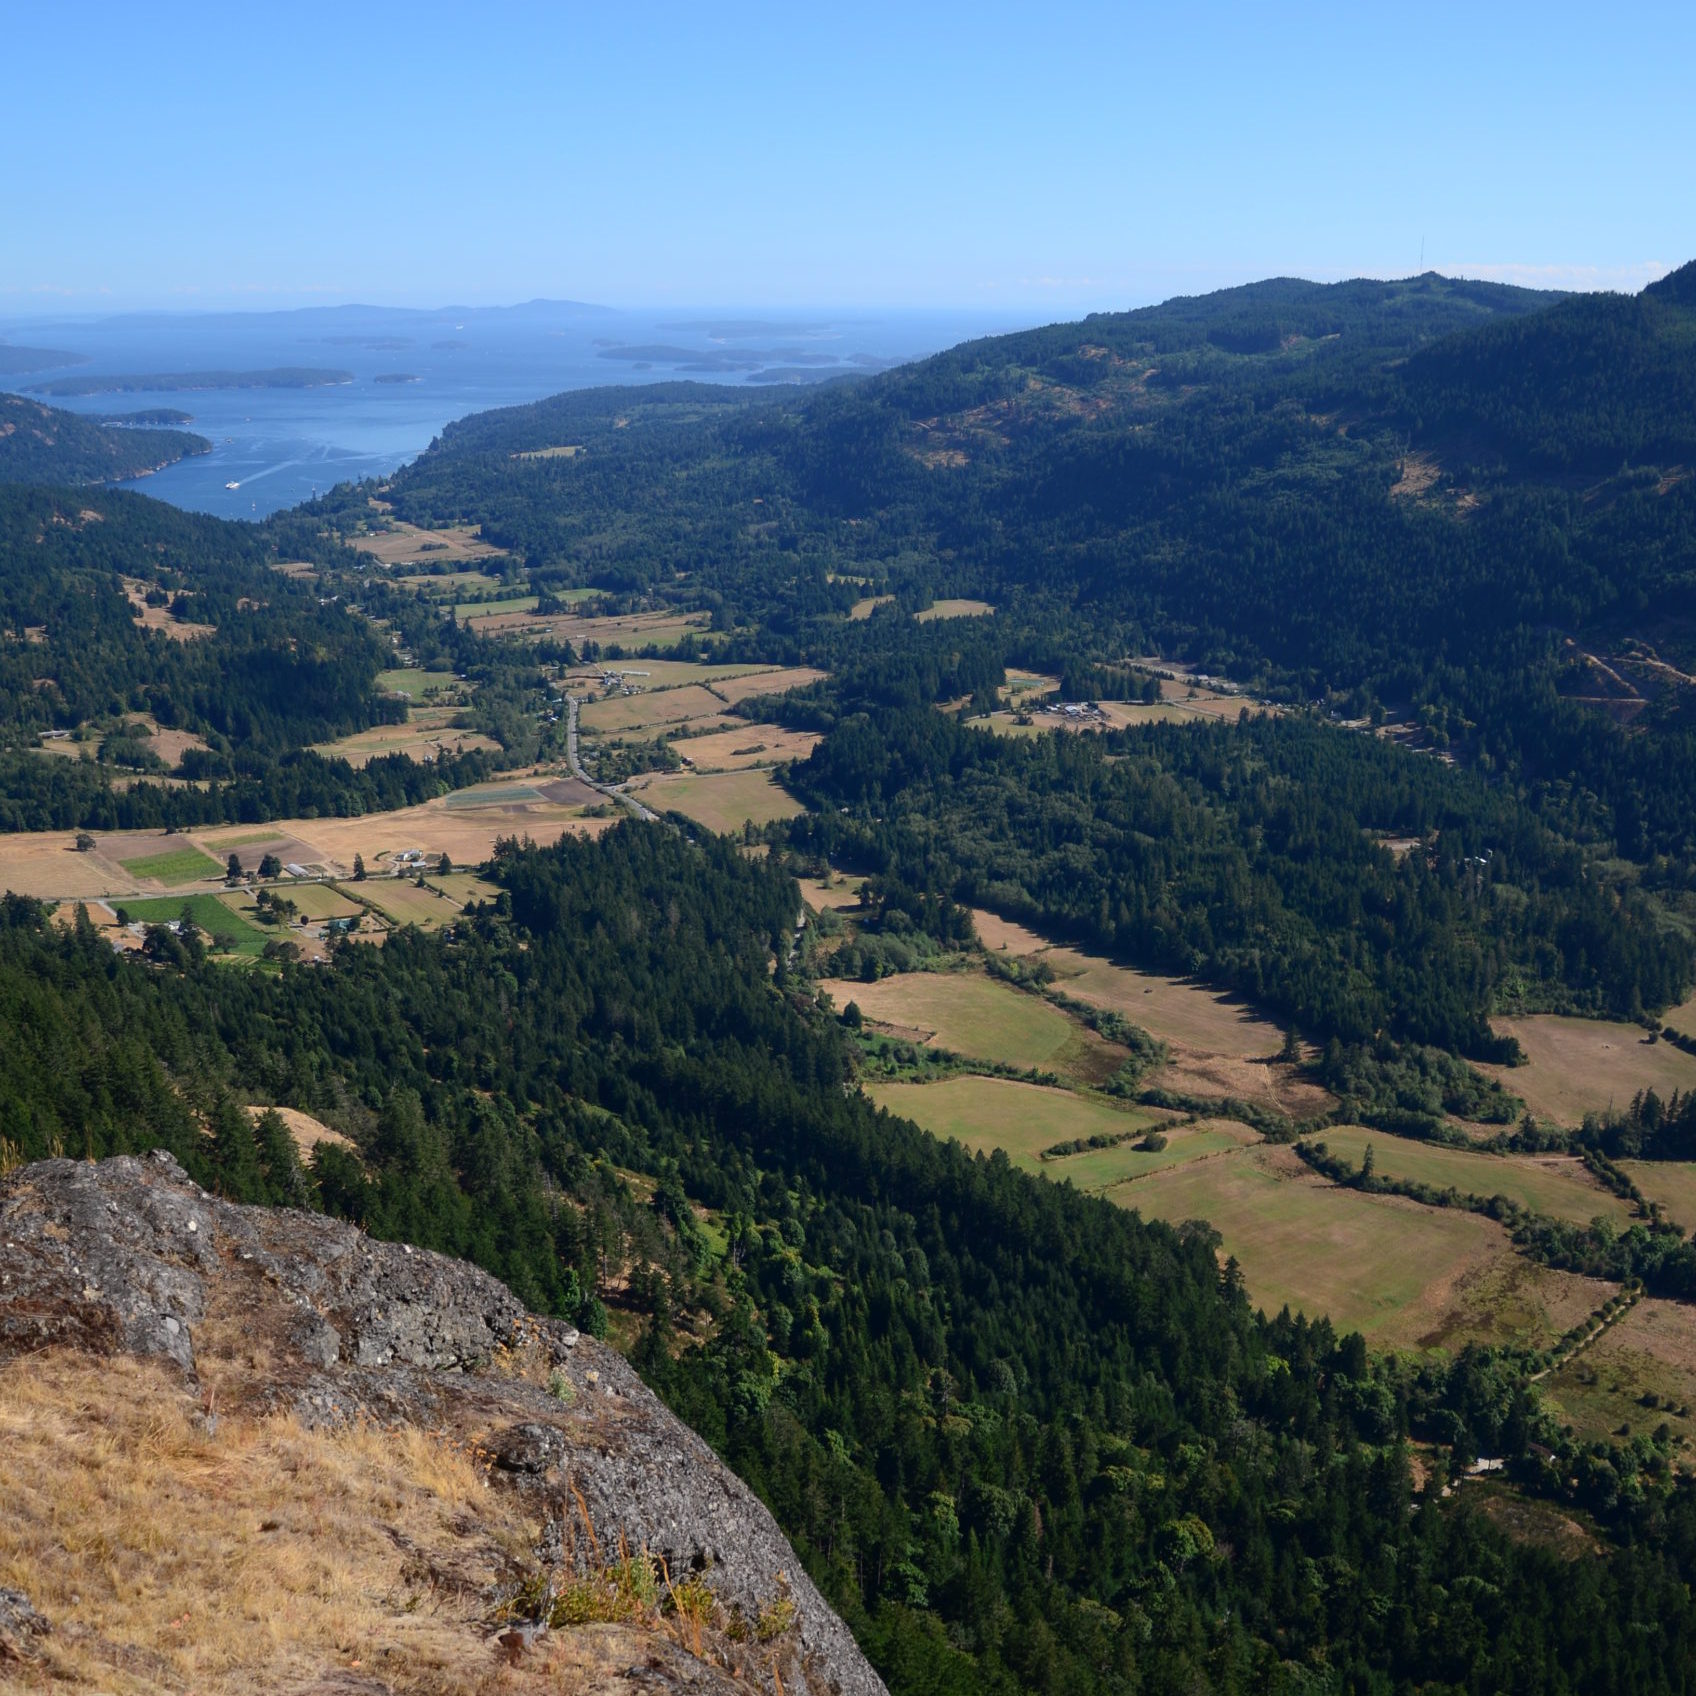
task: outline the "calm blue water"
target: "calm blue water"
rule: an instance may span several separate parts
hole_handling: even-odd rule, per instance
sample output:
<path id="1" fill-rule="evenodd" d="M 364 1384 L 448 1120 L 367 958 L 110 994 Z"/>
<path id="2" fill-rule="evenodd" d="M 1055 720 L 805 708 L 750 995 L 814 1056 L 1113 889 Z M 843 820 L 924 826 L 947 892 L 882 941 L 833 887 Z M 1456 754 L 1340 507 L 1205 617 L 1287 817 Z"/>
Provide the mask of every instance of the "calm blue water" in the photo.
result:
<path id="1" fill-rule="evenodd" d="M 21 391 L 58 377 L 292 367 L 336 368 L 353 373 L 352 383 L 323 388 L 134 392 L 40 399 L 80 413 L 116 413 L 168 406 L 194 415 L 191 430 L 214 441 L 214 450 L 139 482 L 142 491 L 183 507 L 233 518 L 258 518 L 350 479 L 387 474 L 422 451 L 446 423 L 472 412 L 530 401 L 571 388 L 692 378 L 738 384 L 874 370 L 1017 324 L 966 313 L 832 315 L 683 310 L 638 315 L 558 302 L 520 307 L 424 311 L 347 307 L 276 313 L 137 316 L 0 321 L 0 337 L 16 344 L 51 347 L 85 355 L 85 364 L 0 381 Z M 418 381 L 379 384 L 378 376 L 401 374 Z"/>

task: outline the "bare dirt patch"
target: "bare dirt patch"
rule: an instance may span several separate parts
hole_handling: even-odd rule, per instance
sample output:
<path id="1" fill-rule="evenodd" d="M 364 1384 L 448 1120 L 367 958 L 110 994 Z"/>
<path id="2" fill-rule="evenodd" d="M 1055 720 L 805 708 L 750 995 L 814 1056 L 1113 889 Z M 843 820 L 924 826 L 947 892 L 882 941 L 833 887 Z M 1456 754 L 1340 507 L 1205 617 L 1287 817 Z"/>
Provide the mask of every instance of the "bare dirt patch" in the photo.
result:
<path id="1" fill-rule="evenodd" d="M 268 1112 L 275 1112 L 284 1122 L 303 1157 L 308 1156 L 313 1148 L 323 1141 L 352 1150 L 355 1146 L 349 1138 L 302 1111 L 289 1107 L 268 1107 L 255 1105 L 248 1108 L 249 1114 L 256 1120 Z"/>

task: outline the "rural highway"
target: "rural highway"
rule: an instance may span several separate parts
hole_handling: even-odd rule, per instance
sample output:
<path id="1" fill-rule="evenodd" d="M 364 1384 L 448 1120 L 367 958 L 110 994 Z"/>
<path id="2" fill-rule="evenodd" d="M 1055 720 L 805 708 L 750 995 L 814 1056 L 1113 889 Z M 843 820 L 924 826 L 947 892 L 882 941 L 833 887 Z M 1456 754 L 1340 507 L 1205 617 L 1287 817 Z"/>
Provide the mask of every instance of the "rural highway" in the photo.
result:
<path id="1" fill-rule="evenodd" d="M 630 795 L 617 788 L 601 784 L 590 777 L 582 766 L 579 755 L 578 700 L 567 694 L 568 713 L 567 758 L 572 775 L 587 786 L 630 809 L 636 817 L 644 822 L 657 822 L 658 815 Z"/>

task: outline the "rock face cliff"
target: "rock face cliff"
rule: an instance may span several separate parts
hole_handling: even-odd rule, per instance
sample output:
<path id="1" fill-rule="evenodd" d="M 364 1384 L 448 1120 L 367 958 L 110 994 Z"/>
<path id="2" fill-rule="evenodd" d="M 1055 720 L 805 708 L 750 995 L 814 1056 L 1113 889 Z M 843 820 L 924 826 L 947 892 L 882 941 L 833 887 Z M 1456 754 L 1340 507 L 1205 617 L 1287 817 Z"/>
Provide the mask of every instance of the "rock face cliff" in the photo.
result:
<path id="1" fill-rule="evenodd" d="M 230 1205 L 204 1193 L 167 1154 L 90 1163 L 46 1161 L 0 1179 L 0 1561 L 0 1684 L 127 1690 L 740 1692 L 885 1696 L 883 1686 L 759 1502 L 638 1380 L 619 1356 L 561 1323 L 532 1317 L 499 1282 L 463 1262 L 371 1239 L 317 1215 Z"/>

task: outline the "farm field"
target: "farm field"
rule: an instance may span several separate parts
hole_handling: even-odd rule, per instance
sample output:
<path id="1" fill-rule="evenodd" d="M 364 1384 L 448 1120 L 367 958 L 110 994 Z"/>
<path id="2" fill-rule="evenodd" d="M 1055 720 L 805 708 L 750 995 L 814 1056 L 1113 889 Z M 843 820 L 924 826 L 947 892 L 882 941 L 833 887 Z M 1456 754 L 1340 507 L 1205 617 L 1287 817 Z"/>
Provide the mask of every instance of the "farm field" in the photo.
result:
<path id="1" fill-rule="evenodd" d="M 673 742 L 675 752 L 698 771 L 707 772 L 744 769 L 806 758 L 820 739 L 817 733 L 793 730 L 772 724 L 749 723 L 701 736 Z"/>
<path id="2" fill-rule="evenodd" d="M 596 617 L 571 614 L 544 617 L 532 614 L 511 614 L 482 629 L 484 634 L 525 634 L 548 633 L 581 649 L 583 643 L 620 644 L 627 648 L 643 647 L 651 644 L 662 648 L 674 645 L 690 632 L 704 633 L 709 622 L 707 613 L 650 612 Z M 641 659 L 631 658 L 611 663 L 638 667 L 647 663 Z"/>
<path id="3" fill-rule="evenodd" d="M 1518 1038 L 1528 1063 L 1522 1067 L 1483 1066 L 1479 1069 L 1499 1079 L 1506 1089 L 1521 1097 L 1535 1116 L 1562 1126 L 1577 1127 L 1587 1112 L 1604 1113 L 1611 1105 L 1623 1109 L 1638 1091 L 1653 1088 L 1664 1098 L 1696 1088 L 1696 1058 L 1665 1042 L 1648 1043 L 1639 1026 L 1552 1015 L 1492 1020 L 1496 1032 Z"/>
<path id="4" fill-rule="evenodd" d="M 180 846 L 123 859 L 120 863 L 125 871 L 136 879 L 146 879 L 172 886 L 182 885 L 222 875 L 223 868 L 194 846 Z"/>
<path id="5" fill-rule="evenodd" d="M 385 693 L 406 695 L 410 700 L 419 700 L 432 690 L 454 689 L 459 686 L 454 674 L 448 671 L 433 671 L 413 667 L 391 669 L 378 674 L 377 687 Z"/>
<path id="6" fill-rule="evenodd" d="M 161 925 L 178 919 L 186 906 L 197 928 L 212 936 L 219 951 L 255 957 L 261 954 L 266 943 L 285 933 L 260 928 L 250 923 L 216 895 L 199 894 L 186 897 L 131 899 L 120 903 L 129 921 Z"/>
<path id="7" fill-rule="evenodd" d="M 1607 1298 L 1613 1286 L 1540 1268 L 1516 1254 L 1503 1228 L 1477 1215 L 1340 1189 L 1316 1177 L 1287 1149 L 1259 1145 L 1174 1167 L 1108 1191 L 1110 1198 L 1145 1215 L 1174 1223 L 1204 1218 L 1221 1233 L 1223 1253 L 1236 1256 L 1253 1303 L 1271 1313 L 1283 1307 L 1329 1317 L 1340 1332 L 1359 1328 L 1374 1344 L 1408 1348 L 1457 1347 L 1469 1340 L 1546 1345 Z"/>
<path id="8" fill-rule="evenodd" d="M 1537 1212 L 1582 1225 L 1601 1215 L 1621 1226 L 1632 1217 L 1631 1204 L 1598 1185 L 1576 1157 L 1564 1155 L 1499 1155 L 1473 1152 L 1389 1135 L 1359 1126 L 1328 1127 L 1312 1140 L 1325 1142 L 1332 1154 L 1359 1168 L 1370 1144 L 1379 1174 L 1486 1196 L 1501 1194 Z"/>
<path id="9" fill-rule="evenodd" d="M 896 597 L 892 594 L 864 596 L 853 604 L 848 616 L 852 621 L 859 621 L 868 619 L 877 607 L 892 602 Z"/>
<path id="10" fill-rule="evenodd" d="M 974 925 L 986 949 L 1014 959 L 1042 958 L 1055 973 L 1054 988 L 1070 997 L 1115 1012 L 1169 1045 L 1171 1062 L 1148 1076 L 1147 1084 L 1198 1097 L 1230 1097 L 1262 1103 L 1298 1118 L 1326 1110 L 1333 1104 L 1326 1092 L 1297 1075 L 1291 1066 L 1273 1061 L 1283 1042 L 1283 1029 L 1242 1001 L 1194 982 L 1141 972 L 1067 946 L 1054 944 L 1029 928 L 980 909 L 973 909 Z"/>
<path id="11" fill-rule="evenodd" d="M 1105 1192 L 1120 1190 L 1157 1171 L 1231 1152 L 1259 1142 L 1257 1133 L 1235 1120 L 1207 1120 L 1192 1124 L 1161 1127 L 1168 1146 L 1157 1152 L 1140 1150 L 1131 1142 L 1111 1148 L 1090 1150 L 1044 1162 L 1043 1174 L 1054 1181 L 1070 1181 L 1081 1190 Z M 1124 1203 L 1124 1193 L 1114 1193 L 1112 1198 Z"/>
<path id="12" fill-rule="evenodd" d="M 1686 1036 L 1696 1037 L 1696 995 L 1682 1004 L 1669 1010 L 1664 1016 L 1662 1021 L 1664 1025 Z"/>
<path id="13" fill-rule="evenodd" d="M 1112 1075 L 1126 1058 L 1125 1050 L 1107 1042 L 1041 998 L 992 979 L 979 969 L 965 971 L 900 973 L 870 984 L 831 981 L 828 986 L 839 1006 L 853 1000 L 867 1019 L 912 1033 L 913 1039 L 971 1058 L 998 1061 L 1016 1067 L 1057 1071 L 1082 1082 L 1097 1083 Z"/>
<path id="14" fill-rule="evenodd" d="M 742 674 L 714 684 L 716 692 L 733 705 L 756 696 L 785 693 L 822 680 L 827 674 L 811 667 L 795 666 Z"/>
<path id="15" fill-rule="evenodd" d="M 1157 1110 L 1113 1106 L 1103 1099 L 1043 1085 L 967 1074 L 926 1083 L 872 1081 L 866 1091 L 880 1107 L 911 1120 L 941 1139 L 958 1139 L 969 1151 L 986 1153 L 999 1148 L 1024 1170 L 1052 1177 L 1062 1175 L 1067 1162 L 1042 1162 L 1038 1157 L 1042 1150 L 1061 1141 L 1157 1128 L 1171 1116 Z"/>
<path id="16" fill-rule="evenodd" d="M 961 598 L 937 600 L 928 608 L 915 615 L 918 622 L 927 622 L 940 619 L 993 615 L 995 609 L 992 604 L 979 600 Z"/>
<path id="17" fill-rule="evenodd" d="M 1696 1232 L 1696 1163 L 1685 1162 L 1626 1160 L 1619 1163 L 1650 1201 L 1659 1203 L 1674 1223 L 1684 1227 L 1687 1233 Z"/>
<path id="18" fill-rule="evenodd" d="M 479 750 L 496 751 L 500 745 L 479 731 L 454 728 L 452 723 L 462 709 L 450 706 L 434 708 L 413 708 L 406 724 L 376 726 L 329 743 L 316 745 L 314 751 L 328 758 L 341 758 L 358 769 L 374 758 L 400 753 L 421 761 Z"/>
<path id="19" fill-rule="evenodd" d="M 660 725 L 675 725 L 693 720 L 718 717 L 724 713 L 726 702 L 702 684 L 685 684 L 668 688 L 645 691 L 632 695 L 616 695 L 590 702 L 580 708 L 579 723 L 584 735 L 611 734 L 638 729 L 650 729 Z"/>
<path id="20" fill-rule="evenodd" d="M 459 621 L 467 625 L 503 615 L 532 612 L 539 603 L 539 598 L 535 593 L 509 596 L 494 600 L 484 600 L 455 603 L 452 614 Z"/>
<path id="21" fill-rule="evenodd" d="M 754 674 L 774 672 L 781 668 L 768 664 L 752 663 L 717 665 L 703 662 L 644 657 L 638 659 L 579 666 L 563 674 L 567 683 L 598 689 L 602 678 L 611 672 L 627 678 L 640 689 L 657 690 L 690 683 L 713 684 Z"/>
<path id="22" fill-rule="evenodd" d="M 427 884 L 423 887 L 408 879 L 385 878 L 370 880 L 357 886 L 361 897 L 396 926 L 414 925 L 425 931 L 438 930 L 451 923 L 459 915 L 460 905 L 439 888 Z"/>
<path id="23" fill-rule="evenodd" d="M 629 785 L 629 792 L 656 812 L 677 811 L 709 829 L 722 833 L 739 831 L 750 819 L 756 826 L 799 815 L 805 809 L 764 770 L 752 769 L 715 774 L 669 773 L 642 778 Z"/>
<path id="24" fill-rule="evenodd" d="M 293 883 L 276 892 L 294 902 L 302 918 L 316 922 L 352 917 L 363 910 L 359 903 L 331 884 Z M 254 905 L 252 895 L 222 898 L 227 901 L 238 900 L 250 908 Z"/>
<path id="25" fill-rule="evenodd" d="M 443 889 L 456 904 L 463 906 L 475 901 L 492 900 L 499 894 L 499 886 L 468 872 L 454 872 L 445 876 L 435 875 L 428 876 L 427 881 L 430 886 Z"/>
<path id="26" fill-rule="evenodd" d="M 381 564 L 389 566 L 421 560 L 454 561 L 505 557 L 503 551 L 483 541 L 473 527 L 425 529 L 394 519 L 390 529 L 350 538 L 352 545 Z"/>
<path id="27" fill-rule="evenodd" d="M 1668 1300 L 1645 1297 L 1599 1339 L 1540 1384 L 1546 1405 L 1573 1425 L 1579 1437 L 1606 1439 L 1625 1426 L 1648 1434 L 1664 1421 L 1676 1436 L 1696 1441 L 1696 1331 L 1691 1325 L 1689 1306 Z M 1644 1406 L 1643 1396 L 1652 1394 L 1660 1405 Z M 1693 1463 L 1687 1454 L 1680 1461 L 1687 1470 Z"/>

